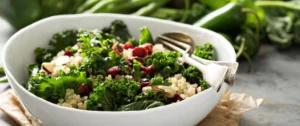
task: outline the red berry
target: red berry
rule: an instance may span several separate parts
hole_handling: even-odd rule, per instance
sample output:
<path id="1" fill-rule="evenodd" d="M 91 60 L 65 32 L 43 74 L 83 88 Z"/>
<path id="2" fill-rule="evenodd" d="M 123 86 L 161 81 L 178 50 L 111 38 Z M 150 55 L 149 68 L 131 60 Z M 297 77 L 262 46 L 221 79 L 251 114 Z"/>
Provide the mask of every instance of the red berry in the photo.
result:
<path id="1" fill-rule="evenodd" d="M 130 67 L 133 63 L 133 60 L 135 60 L 141 63 L 142 65 L 144 61 L 143 62 L 143 58 L 139 57 L 131 57 L 128 59 Z"/>
<path id="2" fill-rule="evenodd" d="M 145 48 L 144 49 L 147 51 L 147 55 L 151 55 L 152 53 L 152 45 L 148 43 L 144 44 L 141 46 Z"/>
<path id="3" fill-rule="evenodd" d="M 119 56 L 123 51 L 123 49 L 118 43 L 114 43 L 114 46 L 113 44 L 112 48 Z"/>
<path id="4" fill-rule="evenodd" d="M 143 48 L 141 47 L 137 47 L 133 49 L 132 54 L 133 56 L 144 57 L 147 55 L 147 51 Z"/>
<path id="5" fill-rule="evenodd" d="M 120 66 L 115 66 L 113 67 L 109 69 L 108 69 L 106 73 L 109 75 L 110 75 L 114 78 L 121 70 Z"/>
<path id="6" fill-rule="evenodd" d="M 147 67 L 143 66 L 141 66 L 141 70 L 145 71 L 144 72 L 144 75 L 151 75 L 152 74 L 154 69 L 154 65 L 151 65 Z"/>
<path id="7" fill-rule="evenodd" d="M 142 88 L 147 86 L 150 85 L 150 82 L 141 82 L 140 85 L 140 89 L 142 89 Z"/>
<path id="8" fill-rule="evenodd" d="M 70 50 L 65 50 L 64 55 L 67 56 L 73 56 L 73 52 Z"/>
<path id="9" fill-rule="evenodd" d="M 177 100 L 181 101 L 184 99 L 182 98 L 181 97 L 181 96 L 177 94 L 175 94 L 174 97 L 175 102 L 179 101 Z"/>
<path id="10" fill-rule="evenodd" d="M 123 47 L 123 49 L 127 50 L 130 49 L 134 48 L 134 46 L 130 43 L 126 43 Z"/>
<path id="11" fill-rule="evenodd" d="M 85 84 L 82 84 L 78 89 L 78 93 L 82 96 L 88 96 L 89 94 L 92 90 L 93 89 L 89 86 Z"/>

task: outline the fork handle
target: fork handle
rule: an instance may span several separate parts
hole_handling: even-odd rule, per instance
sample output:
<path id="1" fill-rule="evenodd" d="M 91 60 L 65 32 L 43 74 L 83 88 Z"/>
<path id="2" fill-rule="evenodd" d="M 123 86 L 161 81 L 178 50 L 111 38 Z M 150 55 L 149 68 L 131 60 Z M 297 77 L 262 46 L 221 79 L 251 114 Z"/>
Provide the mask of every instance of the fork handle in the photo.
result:
<path id="1" fill-rule="evenodd" d="M 190 55 L 186 53 L 184 54 L 183 54 L 182 58 L 184 59 L 185 63 L 190 64 L 188 65 L 194 66 L 198 69 L 203 73 L 206 73 L 207 69 L 205 65 L 197 61 L 189 56 Z"/>

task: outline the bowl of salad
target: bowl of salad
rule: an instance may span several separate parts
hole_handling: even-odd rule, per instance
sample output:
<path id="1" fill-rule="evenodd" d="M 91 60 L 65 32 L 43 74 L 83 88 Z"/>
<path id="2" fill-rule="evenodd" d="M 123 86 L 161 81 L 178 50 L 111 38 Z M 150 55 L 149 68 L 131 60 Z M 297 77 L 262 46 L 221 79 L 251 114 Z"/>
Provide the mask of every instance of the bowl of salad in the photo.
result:
<path id="1" fill-rule="evenodd" d="M 94 15 L 66 15 L 50 17 L 37 22 L 19 31 L 10 38 L 5 46 L 3 53 L 4 68 L 10 84 L 22 102 L 31 113 L 47 125 L 65 126 L 70 125 L 94 125 L 117 126 L 121 125 L 168 126 L 177 126 L 195 125 L 203 119 L 216 105 L 227 87 L 227 83 L 223 83 L 219 92 L 212 88 L 203 80 L 202 73 L 194 67 L 178 61 L 182 55 L 178 52 L 168 50 L 162 45 L 155 42 L 157 36 L 167 32 L 176 31 L 181 31 L 192 37 L 196 45 L 195 55 L 208 60 L 235 61 L 236 57 L 234 50 L 230 43 L 220 35 L 208 30 L 174 22 L 151 18 L 111 14 L 96 14 Z"/>

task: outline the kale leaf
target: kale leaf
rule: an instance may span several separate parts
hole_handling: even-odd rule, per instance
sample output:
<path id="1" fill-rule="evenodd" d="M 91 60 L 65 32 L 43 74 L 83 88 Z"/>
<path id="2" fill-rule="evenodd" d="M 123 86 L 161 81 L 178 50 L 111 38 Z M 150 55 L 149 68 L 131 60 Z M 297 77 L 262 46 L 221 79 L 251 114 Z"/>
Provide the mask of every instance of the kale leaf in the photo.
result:
<path id="1" fill-rule="evenodd" d="M 164 104 L 168 104 L 172 102 L 172 98 L 166 98 L 165 95 L 164 97 L 165 93 L 164 91 L 160 91 L 155 93 L 153 90 L 148 90 L 150 91 L 140 93 L 139 95 L 135 96 L 135 102 L 140 101 L 149 100 L 153 100 L 163 102 Z"/>
<path id="2" fill-rule="evenodd" d="M 153 53 L 151 57 L 146 59 L 146 64 L 147 66 L 154 65 L 154 70 L 156 73 L 160 73 L 160 75 L 164 77 L 164 78 L 169 77 L 174 74 L 180 72 L 182 65 L 176 60 L 182 55 L 178 52 L 169 51 L 167 52 L 159 52 Z"/>
<path id="3" fill-rule="evenodd" d="M 142 45 L 146 43 L 154 44 L 152 36 L 150 31 L 147 27 L 143 27 L 141 30 L 140 38 L 139 43 L 139 45 Z"/>
<path id="4" fill-rule="evenodd" d="M 121 20 L 116 20 L 114 21 L 113 21 L 109 27 L 105 28 L 102 30 L 104 33 L 108 33 L 118 37 L 121 37 L 119 38 L 123 41 L 121 42 L 124 43 L 129 39 L 132 37 L 131 36 L 129 32 L 125 23 Z"/>
<path id="5" fill-rule="evenodd" d="M 148 86 L 156 86 L 161 85 L 166 86 L 170 86 L 172 83 L 169 82 L 168 79 L 163 80 L 165 79 L 162 77 L 153 77 L 151 80 L 151 84 Z"/>
<path id="6" fill-rule="evenodd" d="M 108 111 L 117 110 L 120 106 L 128 104 L 135 101 L 134 100 L 135 96 L 139 93 L 140 88 L 138 82 L 132 80 L 127 78 L 123 78 L 118 81 L 110 79 L 106 79 L 104 82 L 100 82 L 100 84 L 97 80 L 94 85 L 94 90 L 90 95 L 90 99 L 87 104 L 87 108 L 90 110 L 101 110 Z"/>
<path id="7" fill-rule="evenodd" d="M 49 44 L 51 47 L 50 49 L 40 48 L 35 49 L 35 52 L 34 50 L 36 57 L 36 62 L 40 64 L 44 62 L 48 62 L 51 61 L 54 56 L 60 51 L 64 50 L 67 46 L 74 45 L 77 43 L 77 30 L 67 30 L 65 31 L 60 33 L 56 33 L 51 39 L 49 43 Z"/>
<path id="8" fill-rule="evenodd" d="M 215 56 L 214 55 L 214 51 L 213 46 L 209 43 L 205 43 L 207 44 L 203 44 L 205 45 L 203 46 L 196 45 L 195 52 L 194 54 L 199 57 L 209 60 L 216 60 Z"/>
<path id="9" fill-rule="evenodd" d="M 141 68 L 142 64 L 139 62 L 135 60 L 133 60 L 133 66 L 132 75 L 135 80 L 139 82 L 144 73 L 145 72 L 141 70 Z"/>
<path id="10" fill-rule="evenodd" d="M 199 81 L 203 79 L 202 77 L 202 73 L 195 67 L 193 66 L 189 66 L 188 68 L 184 70 L 182 74 L 183 76 L 184 77 L 185 77 L 188 82 L 192 84 L 196 83 L 199 84 Z"/>
<path id="11" fill-rule="evenodd" d="M 69 73 L 65 73 L 61 70 L 58 77 L 54 77 L 48 76 L 43 72 L 41 72 L 31 77 L 28 83 L 26 88 L 32 93 L 46 100 L 47 100 L 57 104 L 58 100 L 65 97 L 66 89 L 73 89 L 76 93 L 78 89 L 83 83 L 87 84 L 91 83 L 90 79 L 86 79 L 86 73 L 84 72 L 79 71 L 75 66 L 73 66 L 69 69 L 71 69 Z"/>

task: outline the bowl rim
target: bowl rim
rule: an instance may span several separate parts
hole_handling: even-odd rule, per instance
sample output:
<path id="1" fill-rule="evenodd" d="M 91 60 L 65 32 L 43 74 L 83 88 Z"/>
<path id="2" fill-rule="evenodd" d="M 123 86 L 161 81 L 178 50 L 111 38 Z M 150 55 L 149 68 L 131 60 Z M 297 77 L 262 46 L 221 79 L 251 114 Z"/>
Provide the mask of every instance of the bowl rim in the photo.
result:
<path id="1" fill-rule="evenodd" d="M 196 94 L 188 99 L 186 99 L 178 103 L 174 104 L 170 104 L 150 109 L 145 110 L 131 111 L 103 111 L 83 110 L 79 109 L 60 106 L 51 102 L 41 98 L 31 93 L 27 90 L 19 83 L 17 82 L 15 78 L 7 67 L 7 64 L 5 58 L 6 60 L 8 56 L 7 53 L 8 49 L 12 44 L 17 43 L 13 40 L 24 32 L 30 31 L 32 29 L 36 27 L 40 24 L 46 22 L 54 20 L 66 19 L 71 20 L 79 18 L 99 17 L 104 16 L 117 17 L 121 19 L 129 19 L 148 20 L 156 22 L 163 22 L 183 27 L 187 27 L 190 29 L 198 31 L 197 30 L 197 29 L 212 34 L 223 41 L 223 44 L 229 49 L 232 54 L 229 55 L 232 56 L 231 62 L 232 61 L 236 61 L 235 58 L 236 54 L 233 47 L 231 45 L 229 41 L 224 38 L 224 37 L 217 33 L 207 29 L 199 27 L 195 27 L 191 25 L 165 20 L 148 17 L 136 16 L 132 15 L 116 14 L 106 13 L 103 13 L 99 14 L 70 14 L 51 16 L 38 21 L 33 23 L 18 31 L 12 36 L 11 36 L 5 44 L 3 50 L 2 58 L 4 70 L 7 75 L 9 79 L 13 83 L 17 86 L 24 92 L 30 96 L 30 97 L 35 98 L 41 102 L 42 102 L 58 109 L 71 111 L 76 112 L 94 114 L 101 114 L 99 113 L 106 114 L 134 114 L 150 112 L 159 111 L 166 108 L 170 107 L 174 107 L 187 102 L 191 100 L 197 95 L 198 95 L 211 92 L 215 92 L 219 97 L 220 98 L 221 96 L 212 88 L 211 87 L 208 89 Z"/>

